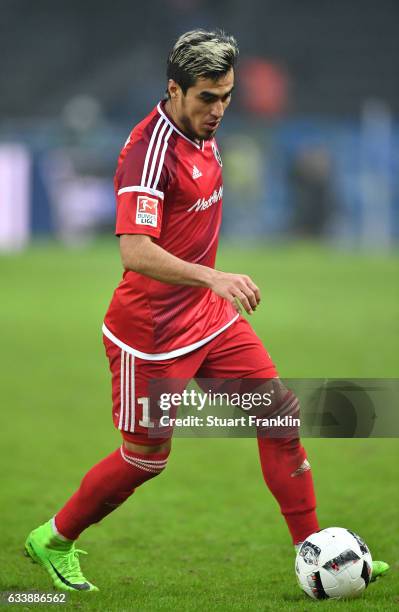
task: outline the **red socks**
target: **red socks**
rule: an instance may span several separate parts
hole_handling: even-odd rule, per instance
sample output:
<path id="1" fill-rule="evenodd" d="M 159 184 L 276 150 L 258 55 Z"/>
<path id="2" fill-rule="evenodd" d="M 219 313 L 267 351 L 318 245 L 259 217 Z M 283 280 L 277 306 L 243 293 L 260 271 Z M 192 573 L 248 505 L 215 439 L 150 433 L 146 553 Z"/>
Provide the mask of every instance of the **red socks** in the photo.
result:
<path id="1" fill-rule="evenodd" d="M 141 455 L 128 451 L 122 446 L 93 467 L 84 477 L 79 488 L 55 517 L 55 526 L 58 532 L 67 539 L 74 540 L 90 525 L 101 520 L 127 499 L 138 486 L 157 475 L 166 467 L 169 452 L 149 455 Z M 319 529 L 315 510 L 316 506 L 312 475 L 305 451 L 298 438 L 276 438 L 258 437 L 260 460 L 265 482 L 278 502 L 292 536 L 294 544 L 301 542 L 311 533 Z"/>
<path id="2" fill-rule="evenodd" d="M 312 474 L 306 456 L 305 449 L 301 446 L 299 438 L 274 438 L 258 437 L 258 443 L 261 465 L 264 478 L 267 485 L 279 504 L 292 537 L 294 544 L 304 541 L 306 537 L 319 529 L 315 508 L 316 504 Z"/>
<path id="3" fill-rule="evenodd" d="M 127 499 L 139 485 L 159 474 L 166 467 L 169 452 L 149 455 L 141 455 L 128 451 L 122 446 L 93 467 L 84 477 L 79 488 L 55 517 L 55 526 L 58 532 L 67 539 L 74 540 L 78 538 L 82 531 L 92 524 L 101 520 Z"/>

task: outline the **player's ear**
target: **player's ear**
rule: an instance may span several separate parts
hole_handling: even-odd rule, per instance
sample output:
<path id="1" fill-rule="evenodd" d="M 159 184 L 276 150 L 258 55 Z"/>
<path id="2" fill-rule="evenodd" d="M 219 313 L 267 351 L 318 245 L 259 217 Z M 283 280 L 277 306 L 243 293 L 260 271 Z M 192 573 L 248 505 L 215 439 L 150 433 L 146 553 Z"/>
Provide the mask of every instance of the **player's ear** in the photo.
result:
<path id="1" fill-rule="evenodd" d="M 173 79 L 169 79 L 168 81 L 168 85 L 167 89 L 169 94 L 169 97 L 172 99 L 177 98 L 181 89 L 179 85 Z"/>

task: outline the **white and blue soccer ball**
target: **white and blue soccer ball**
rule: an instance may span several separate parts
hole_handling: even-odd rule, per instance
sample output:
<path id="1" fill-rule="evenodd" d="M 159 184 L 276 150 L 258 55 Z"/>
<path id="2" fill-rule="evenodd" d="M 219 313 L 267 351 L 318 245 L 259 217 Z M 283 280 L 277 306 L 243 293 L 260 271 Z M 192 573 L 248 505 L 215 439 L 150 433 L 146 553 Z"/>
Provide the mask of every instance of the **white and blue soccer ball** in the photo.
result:
<path id="1" fill-rule="evenodd" d="M 356 534 L 348 529 L 337 527 L 331 527 L 312 534 L 303 542 L 297 553 L 295 564 L 295 570 L 300 587 L 313 599 L 328 599 L 355 598 L 360 596 L 367 587 L 371 578 L 372 566 L 372 558 L 366 543 Z"/>

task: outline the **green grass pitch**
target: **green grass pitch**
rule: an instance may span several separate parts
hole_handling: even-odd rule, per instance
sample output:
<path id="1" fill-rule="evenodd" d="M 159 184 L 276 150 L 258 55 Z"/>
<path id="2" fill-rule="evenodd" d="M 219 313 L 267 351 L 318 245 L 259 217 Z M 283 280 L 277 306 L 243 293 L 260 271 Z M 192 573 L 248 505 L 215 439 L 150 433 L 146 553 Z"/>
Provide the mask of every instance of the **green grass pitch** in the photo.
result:
<path id="1" fill-rule="evenodd" d="M 95 610 L 307 610 L 322 608 L 346 610 L 397 610 L 399 602 L 398 583 L 398 473 L 399 443 L 397 439 L 341 440 L 305 440 L 316 482 L 320 522 L 323 526 L 346 526 L 363 535 L 375 557 L 388 561 L 393 568 L 389 576 L 369 588 L 362 599 L 349 602 L 313 602 L 297 589 L 293 566 L 294 556 L 287 530 L 275 502 L 262 481 L 254 439 L 184 439 L 176 439 L 166 473 L 140 488 L 124 506 L 82 535 L 79 545 L 90 553 L 81 560 L 86 575 L 102 589 L 98 594 L 74 595 L 62 609 Z M 54 245 L 34 246 L 22 254 L 0 257 L 2 296 L 0 303 L 1 337 L 1 447 L 2 479 L 0 571 L 0 591 L 30 589 L 51 592 L 51 583 L 44 572 L 24 558 L 21 548 L 29 530 L 48 519 L 75 489 L 86 470 L 120 444 L 110 418 L 110 381 L 100 333 L 102 317 L 121 273 L 116 239 L 73 251 Z M 369 255 L 335 251 L 315 245 L 299 244 L 243 249 L 222 244 L 218 265 L 219 269 L 250 274 L 262 289 L 262 305 L 250 320 L 285 377 L 398 377 L 399 259 L 396 255 Z M 25 605 L 24 609 L 49 609 L 44 606 Z"/>

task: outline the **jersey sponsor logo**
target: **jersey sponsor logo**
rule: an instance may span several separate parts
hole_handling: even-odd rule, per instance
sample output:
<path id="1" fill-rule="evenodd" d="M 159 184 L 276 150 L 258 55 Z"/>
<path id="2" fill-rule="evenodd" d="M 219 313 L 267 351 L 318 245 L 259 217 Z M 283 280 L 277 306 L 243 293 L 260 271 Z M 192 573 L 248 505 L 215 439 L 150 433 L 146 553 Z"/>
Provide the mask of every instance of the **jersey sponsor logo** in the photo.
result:
<path id="1" fill-rule="evenodd" d="M 147 226 L 157 227 L 158 208 L 158 202 L 156 199 L 150 198 L 146 196 L 138 196 L 137 200 L 136 223 L 140 225 L 149 225 Z"/>
<path id="2" fill-rule="evenodd" d="M 220 166 L 221 168 L 223 164 L 222 161 L 221 156 L 214 142 L 212 142 L 212 150 L 216 160 Z"/>
<path id="3" fill-rule="evenodd" d="M 186 211 L 190 212 L 192 211 L 196 212 L 203 211 L 207 209 L 213 205 L 221 200 L 223 195 L 223 185 L 221 185 L 219 189 L 214 191 L 208 199 L 200 198 Z"/>
<path id="4" fill-rule="evenodd" d="M 193 179 L 197 179 L 201 177 L 202 176 L 202 172 L 194 165 L 192 171 L 192 177 Z"/>

